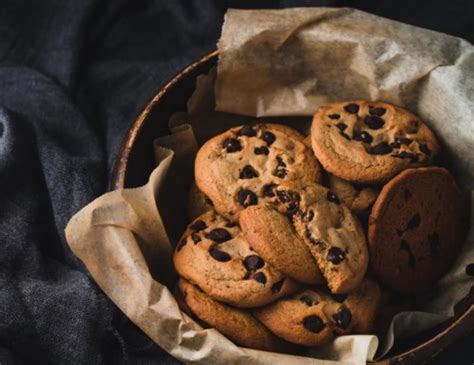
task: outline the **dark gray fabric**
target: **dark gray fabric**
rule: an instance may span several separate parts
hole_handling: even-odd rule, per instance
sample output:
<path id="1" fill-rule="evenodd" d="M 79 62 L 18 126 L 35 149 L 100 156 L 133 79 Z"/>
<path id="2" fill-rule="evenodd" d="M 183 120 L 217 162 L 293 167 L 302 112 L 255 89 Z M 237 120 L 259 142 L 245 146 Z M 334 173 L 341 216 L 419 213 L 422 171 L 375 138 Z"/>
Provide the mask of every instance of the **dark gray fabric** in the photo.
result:
<path id="1" fill-rule="evenodd" d="M 105 191 L 116 152 L 130 124 L 146 102 L 164 82 L 183 67 L 215 47 L 226 8 L 305 6 L 309 5 L 352 6 L 350 1 L 217 1 L 73 0 L 3 0 L 0 5 L 0 358 L 0 364 L 28 363 L 85 364 L 120 363 L 177 363 L 125 318 L 92 281 L 83 266 L 68 249 L 63 232 L 66 223 L 75 212 Z M 474 5 L 470 0 L 452 0 L 448 2 L 404 2 L 358 1 L 359 8 L 387 17 L 460 36 L 472 41 L 474 37 L 473 21 Z M 467 342 L 459 361 L 472 353 Z"/>

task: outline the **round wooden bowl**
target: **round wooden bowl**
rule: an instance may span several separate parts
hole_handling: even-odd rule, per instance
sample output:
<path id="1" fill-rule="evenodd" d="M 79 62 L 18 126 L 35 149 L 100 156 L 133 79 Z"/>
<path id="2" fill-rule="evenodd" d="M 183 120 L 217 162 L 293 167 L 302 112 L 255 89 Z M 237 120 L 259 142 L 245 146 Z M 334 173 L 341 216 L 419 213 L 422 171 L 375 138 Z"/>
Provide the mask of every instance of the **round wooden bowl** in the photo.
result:
<path id="1" fill-rule="evenodd" d="M 194 90 L 197 76 L 203 73 L 207 73 L 211 67 L 216 66 L 217 62 L 218 52 L 213 51 L 185 68 L 175 76 L 153 96 L 130 128 L 121 146 L 116 160 L 112 178 L 109 185 L 111 190 L 123 188 L 137 187 L 145 184 L 154 167 L 154 160 L 152 143 L 155 138 L 169 134 L 167 126 L 169 118 L 174 112 L 186 110 L 186 103 Z M 429 330 L 396 344 L 389 354 L 374 364 L 416 364 L 434 357 L 447 347 L 474 329 L 474 317 L 473 290 L 466 299 L 455 317 Z"/>

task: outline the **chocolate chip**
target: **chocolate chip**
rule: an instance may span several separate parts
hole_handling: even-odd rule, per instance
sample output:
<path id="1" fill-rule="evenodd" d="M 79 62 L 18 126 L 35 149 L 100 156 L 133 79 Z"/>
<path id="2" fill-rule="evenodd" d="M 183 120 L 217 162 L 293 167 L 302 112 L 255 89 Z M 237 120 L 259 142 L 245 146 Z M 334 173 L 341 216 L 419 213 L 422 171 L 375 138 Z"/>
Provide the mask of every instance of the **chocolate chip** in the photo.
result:
<path id="1" fill-rule="evenodd" d="M 306 222 L 310 222 L 314 217 L 314 211 L 310 209 L 306 213 L 301 216 L 302 220 Z"/>
<path id="2" fill-rule="evenodd" d="M 263 146 L 259 147 L 257 147 L 254 149 L 254 153 L 257 155 L 268 155 L 269 153 L 269 149 L 267 147 Z"/>
<path id="3" fill-rule="evenodd" d="M 187 242 L 186 238 L 183 238 L 180 242 L 176 248 L 178 252 L 179 251 L 185 246 Z"/>
<path id="4" fill-rule="evenodd" d="M 305 237 L 313 244 L 317 246 L 319 246 L 321 243 L 322 242 L 312 237 L 312 234 L 308 227 L 306 227 L 305 230 Z"/>
<path id="5" fill-rule="evenodd" d="M 422 152 L 428 156 L 432 155 L 431 154 L 431 151 L 425 143 L 419 143 L 419 148 L 421 152 Z"/>
<path id="6" fill-rule="evenodd" d="M 293 191 L 277 190 L 276 192 L 279 199 L 282 203 L 288 203 L 299 202 L 300 200 L 300 195 L 297 193 Z"/>
<path id="7" fill-rule="evenodd" d="M 212 257 L 216 260 L 222 262 L 226 262 L 231 260 L 231 256 L 227 253 L 218 249 L 213 246 L 212 245 L 209 249 L 209 252 L 211 256 Z"/>
<path id="8" fill-rule="evenodd" d="M 352 104 L 347 104 L 344 108 L 346 112 L 353 114 L 354 114 L 358 113 L 359 109 L 359 105 L 354 103 L 350 103 Z"/>
<path id="9" fill-rule="evenodd" d="M 283 168 L 281 168 L 276 170 L 275 169 L 274 176 L 275 176 L 279 178 L 285 178 L 287 174 L 287 170 Z"/>
<path id="10" fill-rule="evenodd" d="M 409 138 L 403 137 L 395 137 L 395 141 L 389 145 L 393 148 L 400 148 L 402 144 L 407 146 L 411 144 L 413 140 Z"/>
<path id="11" fill-rule="evenodd" d="M 253 205 L 256 205 L 258 202 L 258 198 L 256 194 L 250 190 L 246 189 L 242 189 L 238 192 L 237 197 L 239 202 L 241 206 L 246 207 Z"/>
<path id="12" fill-rule="evenodd" d="M 302 295 L 299 300 L 308 306 L 312 306 L 318 303 L 318 301 L 312 297 L 308 295 Z"/>
<path id="13" fill-rule="evenodd" d="M 428 235 L 428 241 L 430 245 L 430 255 L 431 257 L 436 259 L 440 257 L 439 247 L 440 245 L 439 237 L 438 233 L 434 232 L 434 233 Z"/>
<path id="14" fill-rule="evenodd" d="M 346 128 L 347 130 L 347 125 L 344 123 L 339 123 L 335 126 L 340 130 L 340 133 L 342 136 L 348 140 L 351 140 L 350 136 L 347 135 L 344 131 Z"/>
<path id="15" fill-rule="evenodd" d="M 247 125 L 243 125 L 241 129 L 237 132 L 237 135 L 241 136 L 245 136 L 250 137 L 256 136 L 256 132 L 250 125 L 246 124 Z"/>
<path id="16" fill-rule="evenodd" d="M 236 226 L 236 223 L 231 222 L 227 222 L 225 225 L 226 226 L 224 227 L 231 228 Z"/>
<path id="17" fill-rule="evenodd" d="M 407 202 L 412 196 L 412 192 L 411 194 L 410 190 L 406 189 L 404 191 L 404 197 Z"/>
<path id="18" fill-rule="evenodd" d="M 287 210 L 286 211 L 287 216 L 291 216 L 298 212 L 299 209 L 300 195 L 294 191 L 276 190 L 276 193 L 280 201 L 286 205 Z"/>
<path id="19" fill-rule="evenodd" d="M 405 151 L 401 151 L 390 156 L 403 159 L 409 159 L 411 163 L 414 163 L 418 161 L 419 159 L 417 155 Z"/>
<path id="20" fill-rule="evenodd" d="M 380 116 L 379 117 L 384 115 L 386 111 L 386 109 L 381 107 L 376 107 L 378 108 L 373 108 L 369 109 L 369 113 L 376 116 Z"/>
<path id="21" fill-rule="evenodd" d="M 357 141 L 361 141 L 361 142 L 370 144 L 371 143 L 373 139 L 371 135 L 368 133 L 364 131 L 360 132 L 354 132 L 352 139 Z"/>
<path id="22" fill-rule="evenodd" d="M 239 151 L 243 148 L 242 147 L 239 140 L 234 138 L 228 138 L 226 139 L 225 139 L 222 145 L 226 150 L 229 153 L 231 153 Z"/>
<path id="23" fill-rule="evenodd" d="M 290 217 L 297 213 L 299 210 L 299 203 L 290 203 L 288 206 L 286 211 L 285 214 Z"/>
<path id="24" fill-rule="evenodd" d="M 264 261 L 257 255 L 250 255 L 246 257 L 245 258 L 243 262 L 245 267 L 248 271 L 255 271 L 264 266 Z"/>
<path id="25" fill-rule="evenodd" d="M 241 179 L 250 179 L 255 178 L 259 176 L 259 173 L 250 165 L 246 165 L 241 171 L 239 177 Z"/>
<path id="26" fill-rule="evenodd" d="M 396 136 L 395 141 L 400 143 L 401 144 L 407 145 L 407 146 L 411 144 L 413 140 L 409 138 L 403 137 L 397 137 Z"/>
<path id="27" fill-rule="evenodd" d="M 408 265 L 412 268 L 414 268 L 416 263 L 414 254 L 413 254 L 409 245 L 407 241 L 403 240 L 402 240 L 400 244 L 400 250 L 402 250 L 406 251 L 409 256 L 409 260 Z"/>
<path id="28" fill-rule="evenodd" d="M 342 329 L 347 329 L 351 323 L 352 317 L 350 310 L 344 307 L 337 313 L 333 315 L 333 318 L 337 326 Z"/>
<path id="29" fill-rule="evenodd" d="M 369 115 L 364 118 L 364 123 L 371 129 L 380 129 L 384 124 L 384 120 L 381 118 L 377 116 L 373 115 Z"/>
<path id="30" fill-rule="evenodd" d="M 221 243 L 230 240 L 232 237 L 230 233 L 226 229 L 222 228 L 216 228 L 204 234 L 209 239 L 217 243 Z"/>
<path id="31" fill-rule="evenodd" d="M 340 117 L 340 115 L 336 113 L 332 114 L 330 114 L 327 116 L 331 119 L 336 120 L 334 119 L 339 119 Z"/>
<path id="32" fill-rule="evenodd" d="M 474 276 L 474 263 L 472 263 L 467 265 L 465 270 L 467 275 L 472 276 Z"/>
<path id="33" fill-rule="evenodd" d="M 280 178 L 285 178 L 287 174 L 287 170 L 285 169 L 286 165 L 282 158 L 279 156 L 277 156 L 276 159 L 277 161 L 277 165 L 275 171 L 273 172 L 274 176 L 276 176 Z"/>
<path id="34" fill-rule="evenodd" d="M 374 146 L 369 149 L 368 153 L 374 155 L 384 155 L 389 153 L 392 152 L 392 148 L 385 142 L 380 142 L 380 143 Z"/>
<path id="35" fill-rule="evenodd" d="M 325 325 L 321 318 L 315 315 L 312 315 L 305 318 L 304 317 L 303 324 L 304 328 L 314 333 L 319 333 L 324 329 Z"/>
<path id="36" fill-rule="evenodd" d="M 420 224 L 421 222 L 421 218 L 419 214 L 417 213 L 415 214 L 414 214 L 407 224 L 405 231 L 410 230 L 417 228 Z"/>
<path id="37" fill-rule="evenodd" d="M 345 257 L 345 252 L 343 251 L 338 247 L 337 247 L 334 246 L 329 249 L 326 257 L 327 261 L 331 262 L 332 264 L 337 265 L 343 261 Z"/>
<path id="38" fill-rule="evenodd" d="M 282 158 L 279 156 L 276 157 L 277 163 L 277 167 L 286 167 L 286 165 Z"/>
<path id="39" fill-rule="evenodd" d="M 279 185 L 272 183 L 271 184 L 267 184 L 263 186 L 262 193 L 263 196 L 268 197 L 274 197 L 275 195 L 274 189 Z"/>
<path id="40" fill-rule="evenodd" d="M 347 294 L 335 294 L 331 293 L 332 298 L 336 301 L 340 303 L 344 302 L 347 297 Z"/>
<path id="41" fill-rule="evenodd" d="M 337 196 L 333 193 L 329 191 L 328 190 L 326 197 L 328 201 L 338 204 L 340 204 L 340 202 Z"/>
<path id="42" fill-rule="evenodd" d="M 205 222 L 201 220 L 197 220 L 189 227 L 196 232 L 201 231 L 207 228 L 207 226 Z"/>
<path id="43" fill-rule="evenodd" d="M 267 146 L 270 146 L 276 140 L 276 136 L 271 132 L 267 131 L 262 132 L 262 133 L 260 138 L 263 140 L 267 143 Z"/>
<path id="44" fill-rule="evenodd" d="M 265 284 L 267 281 L 267 279 L 264 273 L 260 272 L 254 274 L 252 278 L 256 281 L 262 284 Z"/>
<path id="45" fill-rule="evenodd" d="M 201 238 L 195 231 L 191 236 L 194 243 L 195 244 L 196 244 L 201 241 Z"/>
<path id="46" fill-rule="evenodd" d="M 285 279 L 281 279 L 281 280 L 275 283 L 271 286 L 271 291 L 274 293 L 279 292 L 281 289 L 283 285 Z"/>

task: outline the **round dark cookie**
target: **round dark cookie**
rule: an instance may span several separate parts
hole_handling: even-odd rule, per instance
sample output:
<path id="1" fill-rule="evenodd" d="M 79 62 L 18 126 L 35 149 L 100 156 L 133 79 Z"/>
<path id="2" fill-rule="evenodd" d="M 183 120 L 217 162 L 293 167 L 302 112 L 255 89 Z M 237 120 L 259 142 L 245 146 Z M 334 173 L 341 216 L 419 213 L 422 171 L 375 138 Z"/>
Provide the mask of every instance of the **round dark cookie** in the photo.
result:
<path id="1" fill-rule="evenodd" d="M 232 221 L 237 221 L 240 211 L 249 206 L 264 203 L 271 198 L 269 187 L 283 183 L 288 184 L 295 188 L 301 185 L 318 181 L 321 173 L 319 165 L 311 150 L 303 141 L 303 136 L 296 131 L 286 126 L 274 124 L 258 124 L 254 126 L 246 125 L 233 128 L 207 141 L 199 150 L 195 162 L 195 174 L 197 187 L 211 199 L 217 212 Z"/>
<path id="2" fill-rule="evenodd" d="M 238 226 L 225 219 L 212 210 L 199 217 L 190 224 L 177 245 L 174 256 L 174 265 L 179 275 L 197 286 L 214 299 L 231 304 L 237 307 L 254 307 L 267 304 L 297 289 L 298 285 L 291 279 L 286 277 L 280 272 L 269 265 L 254 251 L 250 247 Z"/>
<path id="3" fill-rule="evenodd" d="M 406 169 L 384 186 L 374 205 L 369 219 L 368 240 L 371 267 L 380 281 L 395 290 L 402 292 L 416 292 L 430 289 L 447 270 L 459 252 L 462 243 L 464 228 L 463 204 L 461 194 L 453 178 L 446 169 L 437 167 Z"/>
<path id="4" fill-rule="evenodd" d="M 353 101 L 336 103 L 321 107 L 315 112 L 311 129 L 312 145 L 315 154 L 325 169 L 334 175 L 349 181 L 364 183 L 378 183 L 387 181 L 401 171 L 407 168 L 429 165 L 439 149 L 438 143 L 434 134 L 419 118 L 406 110 L 387 103 L 366 101 Z"/>

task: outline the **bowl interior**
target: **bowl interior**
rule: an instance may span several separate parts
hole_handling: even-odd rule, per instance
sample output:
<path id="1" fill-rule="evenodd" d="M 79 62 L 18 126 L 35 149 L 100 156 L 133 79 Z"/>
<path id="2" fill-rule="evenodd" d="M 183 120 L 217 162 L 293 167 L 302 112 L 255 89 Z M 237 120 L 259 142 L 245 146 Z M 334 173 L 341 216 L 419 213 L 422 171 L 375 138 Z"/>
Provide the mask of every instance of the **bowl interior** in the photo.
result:
<path id="1" fill-rule="evenodd" d="M 110 183 L 110 189 L 129 188 L 144 185 L 155 166 L 153 151 L 153 139 L 169 134 L 168 125 L 168 120 L 173 113 L 180 111 L 186 111 L 186 103 L 195 89 L 196 77 L 201 74 L 206 73 L 217 64 L 217 51 L 214 51 L 181 71 L 151 99 L 130 129 L 124 140 L 117 157 L 112 179 Z M 431 357 L 438 353 L 443 348 L 474 327 L 474 314 L 473 305 L 465 313 L 454 318 L 433 328 L 398 342 L 390 352 L 380 363 L 394 363 L 401 364 L 414 363 Z"/>

